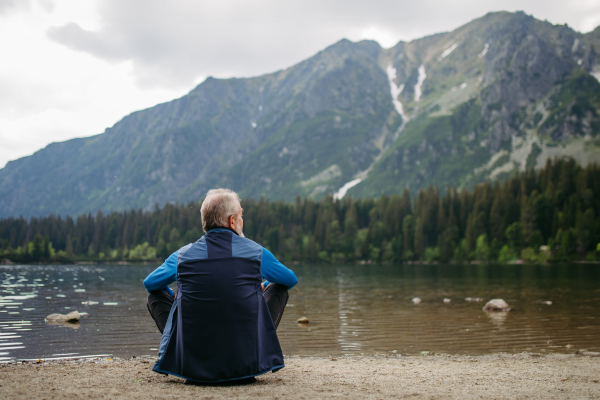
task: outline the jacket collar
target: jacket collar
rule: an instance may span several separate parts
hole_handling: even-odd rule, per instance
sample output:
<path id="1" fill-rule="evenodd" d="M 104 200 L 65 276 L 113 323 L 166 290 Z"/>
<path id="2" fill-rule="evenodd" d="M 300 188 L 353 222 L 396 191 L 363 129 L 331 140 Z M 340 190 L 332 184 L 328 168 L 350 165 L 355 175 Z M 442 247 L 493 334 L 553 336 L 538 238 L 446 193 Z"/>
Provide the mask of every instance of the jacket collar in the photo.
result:
<path id="1" fill-rule="evenodd" d="M 230 228 L 226 227 L 218 227 L 220 228 L 216 228 L 210 229 L 207 233 L 206 231 L 207 236 L 209 234 L 221 232 L 229 231 L 239 236 L 239 235 L 237 232 Z"/>

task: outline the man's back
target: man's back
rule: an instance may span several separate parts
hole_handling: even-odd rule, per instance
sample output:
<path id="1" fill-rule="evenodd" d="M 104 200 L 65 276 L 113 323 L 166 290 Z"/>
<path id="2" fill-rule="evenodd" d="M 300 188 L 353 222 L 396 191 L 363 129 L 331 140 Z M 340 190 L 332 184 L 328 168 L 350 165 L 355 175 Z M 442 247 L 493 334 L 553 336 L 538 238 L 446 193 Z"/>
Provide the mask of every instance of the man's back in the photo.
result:
<path id="1" fill-rule="evenodd" d="M 212 229 L 198 241 L 184 247 L 177 252 L 177 279 L 178 293 L 164 331 L 159 353 L 159 359 L 153 369 L 157 372 L 168 373 L 196 381 L 213 382 L 244 378 L 284 367 L 283 358 L 272 319 L 261 289 L 261 266 L 264 250 L 261 246 L 240 236 L 228 229 Z"/>

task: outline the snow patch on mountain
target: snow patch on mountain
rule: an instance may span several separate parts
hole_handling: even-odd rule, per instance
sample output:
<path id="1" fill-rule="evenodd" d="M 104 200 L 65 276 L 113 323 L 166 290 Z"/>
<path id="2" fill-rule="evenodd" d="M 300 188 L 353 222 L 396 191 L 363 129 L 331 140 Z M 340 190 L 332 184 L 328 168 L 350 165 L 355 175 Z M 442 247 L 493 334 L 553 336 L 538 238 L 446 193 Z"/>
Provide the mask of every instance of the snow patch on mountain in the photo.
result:
<path id="1" fill-rule="evenodd" d="M 404 88 L 404 84 L 397 86 L 394 81 L 397 76 L 395 68 L 391 64 L 386 68 L 386 72 L 388 76 L 388 80 L 390 85 L 390 90 L 393 103 L 394 107 L 398 113 L 398 114 L 402 116 L 403 121 L 408 121 L 408 117 L 406 116 L 404 112 L 402 103 L 398 99 L 399 95 L 400 95 Z"/>
<path id="2" fill-rule="evenodd" d="M 486 43 L 483 50 L 482 51 L 478 56 L 478 58 L 480 58 L 484 57 L 487 53 L 489 49 L 489 45 L 490 44 Z"/>
<path id="3" fill-rule="evenodd" d="M 361 182 L 362 180 L 358 178 L 346 183 L 333 195 L 333 199 L 335 200 L 339 200 L 343 198 L 349 189 L 355 186 Z"/>
<path id="4" fill-rule="evenodd" d="M 326 183 L 342 175 L 341 169 L 338 165 L 334 164 L 326 169 L 315 175 L 309 179 L 301 182 L 301 186 L 304 187 L 311 185 L 315 185 L 321 183 Z"/>
<path id="5" fill-rule="evenodd" d="M 422 63 L 418 69 L 418 79 L 417 84 L 416 84 L 414 89 L 415 97 L 415 102 L 419 101 L 422 94 L 422 87 L 423 83 L 426 78 L 426 76 L 425 69 L 423 64 Z"/>
<path id="6" fill-rule="evenodd" d="M 443 51 L 439 58 L 438 57 L 438 62 L 442 60 L 452 53 L 457 47 L 458 47 L 459 43 L 455 43 L 450 46 L 450 47 Z"/>
<path id="7" fill-rule="evenodd" d="M 490 160 L 486 164 L 481 167 L 477 168 L 475 168 L 474 172 L 476 175 L 487 170 L 490 170 L 503 156 L 508 155 L 510 155 L 508 151 L 503 149 L 493 155 L 492 156 Z"/>
<path id="8" fill-rule="evenodd" d="M 576 52 L 578 48 L 580 42 L 579 39 L 575 39 L 571 49 L 572 53 Z"/>

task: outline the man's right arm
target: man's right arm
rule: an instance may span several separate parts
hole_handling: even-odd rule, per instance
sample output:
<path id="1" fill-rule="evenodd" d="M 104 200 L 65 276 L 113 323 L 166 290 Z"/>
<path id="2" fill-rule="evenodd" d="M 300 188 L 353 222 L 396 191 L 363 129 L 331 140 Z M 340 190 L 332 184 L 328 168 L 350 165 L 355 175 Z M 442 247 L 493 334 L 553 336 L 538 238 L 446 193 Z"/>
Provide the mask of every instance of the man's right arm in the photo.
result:
<path id="1" fill-rule="evenodd" d="M 177 259 L 178 251 L 176 251 L 167 258 L 163 264 L 147 276 L 143 283 L 148 292 L 155 290 L 160 290 L 165 289 L 174 297 L 174 292 L 167 286 L 176 280 L 177 266 Z"/>

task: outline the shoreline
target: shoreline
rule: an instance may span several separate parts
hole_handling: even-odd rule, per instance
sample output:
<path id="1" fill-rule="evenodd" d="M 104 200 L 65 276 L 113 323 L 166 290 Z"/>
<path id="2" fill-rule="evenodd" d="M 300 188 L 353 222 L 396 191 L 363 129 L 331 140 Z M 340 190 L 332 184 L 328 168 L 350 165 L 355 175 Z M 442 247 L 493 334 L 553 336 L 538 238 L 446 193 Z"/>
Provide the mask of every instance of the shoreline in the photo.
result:
<path id="1" fill-rule="evenodd" d="M 0 364 L 0 397 L 4 399 L 38 398 L 43 399 L 74 398 L 99 398 L 158 399 L 196 396 L 223 399 L 260 397 L 327 398 L 458 398 L 462 399 L 489 398 L 600 398 L 600 357 L 596 355 L 519 353 L 515 354 L 503 354 L 481 356 L 445 355 L 404 356 L 400 355 L 382 356 L 303 357 L 285 356 L 286 368 L 276 373 L 268 373 L 257 377 L 254 383 L 242 385 L 233 384 L 204 386 L 185 385 L 180 378 L 161 375 L 150 371 L 156 357 L 116 358 L 89 358 L 50 360 L 38 362 L 16 361 Z"/>
<path id="2" fill-rule="evenodd" d="M 437 261 L 428 262 L 423 260 L 405 261 L 391 263 L 387 262 L 373 262 L 370 260 L 357 260 L 353 262 L 343 262 L 338 264 L 343 266 L 366 265 L 436 265 L 440 264 L 457 265 L 546 265 L 569 264 L 594 265 L 600 265 L 600 260 L 570 260 L 566 261 L 554 260 L 546 261 L 542 262 L 538 261 L 533 262 L 517 259 L 509 262 L 489 261 L 472 260 L 458 261 L 451 261 L 444 263 Z M 43 261 L 26 263 L 14 262 L 8 258 L 0 259 L 0 265 L 7 266 L 28 266 L 51 265 L 85 266 L 94 265 L 142 266 L 157 266 L 163 263 L 164 259 L 134 261 L 120 260 L 72 260 L 68 262 L 64 261 Z M 283 261 L 289 265 L 296 265 L 307 264 L 307 262 L 297 261 Z M 335 263 L 324 263 L 321 265 L 332 265 Z"/>

